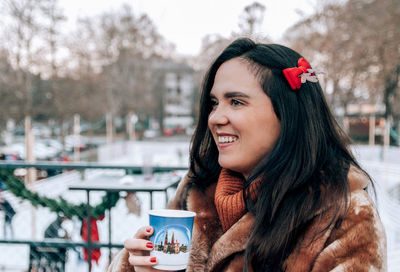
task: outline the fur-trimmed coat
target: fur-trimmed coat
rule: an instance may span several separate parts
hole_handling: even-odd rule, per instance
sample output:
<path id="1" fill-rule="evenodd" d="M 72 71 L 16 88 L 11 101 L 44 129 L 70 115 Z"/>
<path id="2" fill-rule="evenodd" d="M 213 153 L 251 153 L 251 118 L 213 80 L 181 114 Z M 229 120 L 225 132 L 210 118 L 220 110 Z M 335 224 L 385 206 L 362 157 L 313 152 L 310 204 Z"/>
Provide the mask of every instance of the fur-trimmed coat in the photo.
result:
<path id="1" fill-rule="evenodd" d="M 319 211 L 324 213 L 317 222 L 312 223 L 306 233 L 303 245 L 308 246 L 298 246 L 284 263 L 286 272 L 301 272 L 305 271 L 322 272 L 330 271 L 334 272 L 345 271 L 363 272 L 370 271 L 386 271 L 386 235 L 374 204 L 364 189 L 369 181 L 366 177 L 352 167 L 348 176 L 350 187 L 349 207 L 341 225 L 332 227 L 316 239 L 312 239 L 315 233 L 331 219 L 329 209 Z M 186 272 L 221 271 L 232 272 L 243 271 L 244 259 L 244 253 L 254 218 L 252 214 L 248 212 L 225 233 L 222 230 L 218 215 L 214 203 L 214 196 L 216 184 L 210 186 L 206 191 L 206 196 L 196 188 L 188 189 L 189 179 L 185 178 L 178 187 L 175 198 L 167 205 L 173 209 L 183 209 L 182 203 L 186 203 L 186 208 L 197 213 L 194 224 L 190 257 Z M 116 272 L 135 271 L 128 261 L 129 253 L 123 249 L 114 259 L 109 268 L 108 272 Z"/>

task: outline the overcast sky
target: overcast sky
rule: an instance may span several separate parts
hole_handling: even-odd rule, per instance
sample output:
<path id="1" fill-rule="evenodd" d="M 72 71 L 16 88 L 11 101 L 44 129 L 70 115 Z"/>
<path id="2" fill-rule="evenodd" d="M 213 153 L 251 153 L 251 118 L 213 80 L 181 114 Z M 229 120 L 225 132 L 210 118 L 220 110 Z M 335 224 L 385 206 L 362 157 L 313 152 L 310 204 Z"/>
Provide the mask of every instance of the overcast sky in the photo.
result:
<path id="1" fill-rule="evenodd" d="M 244 7 L 254 2 L 253 0 L 59 0 L 60 5 L 69 19 L 69 24 L 72 28 L 74 23 L 78 17 L 99 15 L 104 11 L 112 9 L 116 10 L 124 3 L 130 4 L 135 14 L 146 13 L 152 20 L 161 34 L 169 41 L 173 42 L 176 46 L 178 53 L 194 55 L 199 52 L 201 44 L 201 39 L 207 34 L 219 33 L 225 36 L 229 36 L 232 31 L 238 30 L 238 25 L 239 17 L 242 12 Z M 278 42 L 285 30 L 301 18 L 299 11 L 305 14 L 310 14 L 314 9 L 317 0 L 258 0 L 266 6 L 264 22 L 261 30 L 263 34 L 267 34 L 274 42 Z"/>

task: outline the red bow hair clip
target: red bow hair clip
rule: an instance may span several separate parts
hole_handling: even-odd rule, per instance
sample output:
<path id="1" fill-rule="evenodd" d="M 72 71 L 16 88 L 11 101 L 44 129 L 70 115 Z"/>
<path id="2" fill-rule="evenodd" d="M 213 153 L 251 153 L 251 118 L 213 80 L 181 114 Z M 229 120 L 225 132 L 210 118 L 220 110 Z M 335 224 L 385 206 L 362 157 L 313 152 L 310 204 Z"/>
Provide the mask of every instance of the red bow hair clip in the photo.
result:
<path id="1" fill-rule="evenodd" d="M 304 58 L 300 58 L 298 61 L 298 67 L 288 68 L 283 70 L 283 72 L 290 85 L 290 86 L 293 90 L 300 89 L 302 83 L 305 83 L 306 81 L 315 82 L 313 83 L 318 82 L 318 79 L 316 75 L 316 70 L 312 69 L 310 65 Z"/>

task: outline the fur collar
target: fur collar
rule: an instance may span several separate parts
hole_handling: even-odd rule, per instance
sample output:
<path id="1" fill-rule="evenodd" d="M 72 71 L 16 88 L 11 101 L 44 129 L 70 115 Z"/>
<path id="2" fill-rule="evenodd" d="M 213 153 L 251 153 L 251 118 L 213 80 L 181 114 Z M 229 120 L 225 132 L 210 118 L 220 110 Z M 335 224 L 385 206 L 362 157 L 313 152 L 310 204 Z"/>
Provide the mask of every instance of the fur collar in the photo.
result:
<path id="1" fill-rule="evenodd" d="M 208 187 L 205 195 L 196 188 L 192 188 L 186 195 L 187 209 L 197 213 L 194 223 L 192 246 L 192 250 L 187 271 L 217 271 L 218 265 L 225 260 L 236 253 L 243 252 L 246 248 L 250 230 L 254 221 L 254 215 L 248 212 L 226 232 L 223 233 L 213 199 L 214 197 L 216 183 Z M 367 176 L 355 167 L 351 166 L 348 176 L 349 184 L 351 193 L 358 190 L 362 190 L 367 186 L 368 182 Z M 188 177 L 179 186 L 177 194 L 179 195 L 183 188 L 187 188 L 188 183 L 191 183 Z M 178 208 L 176 203 L 171 203 L 170 208 Z M 327 208 L 318 211 L 315 216 L 322 212 L 327 210 Z M 316 252 L 321 249 L 322 245 L 315 247 Z M 327 211 L 326 216 L 325 220 L 331 220 Z M 331 230 L 328 230 L 324 236 L 329 236 Z"/>
<path id="2" fill-rule="evenodd" d="M 321 236 L 314 239 L 314 234 L 331 219 L 330 210 L 326 211 L 313 222 L 305 234 L 304 239 L 306 246 L 302 243 L 297 246 L 294 251 L 286 260 L 284 269 L 288 272 L 310 271 L 314 272 L 329 271 L 386 271 L 386 239 L 384 230 L 376 210 L 372 201 L 364 190 L 369 181 L 366 175 L 351 166 L 348 176 L 350 191 L 349 206 L 345 217 L 339 227 L 335 226 L 324 232 Z M 247 245 L 249 233 L 254 221 L 254 216 L 248 212 L 227 231 L 224 234 L 213 202 L 216 184 L 209 186 L 204 194 L 196 188 L 191 188 L 190 178 L 186 177 L 179 185 L 174 199 L 169 203 L 168 208 L 175 209 L 188 209 L 197 213 L 194 224 L 190 259 L 186 272 L 224 271 L 229 272 L 243 271 L 244 261 L 244 251 Z M 114 259 L 108 270 L 110 272 L 126 272 L 135 270 L 129 264 L 129 255 L 126 250 L 122 250 Z M 248 271 L 252 271 L 250 266 Z"/>

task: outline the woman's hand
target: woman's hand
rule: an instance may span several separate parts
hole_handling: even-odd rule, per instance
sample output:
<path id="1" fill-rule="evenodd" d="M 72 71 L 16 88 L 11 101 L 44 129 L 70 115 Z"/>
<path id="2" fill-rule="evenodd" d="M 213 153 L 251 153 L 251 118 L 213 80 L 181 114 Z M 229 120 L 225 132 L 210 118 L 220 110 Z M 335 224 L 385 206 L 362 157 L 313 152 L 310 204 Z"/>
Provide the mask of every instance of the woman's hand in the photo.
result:
<path id="1" fill-rule="evenodd" d="M 151 267 L 157 265 L 158 261 L 156 257 L 150 256 L 150 251 L 153 250 L 154 245 L 149 241 L 149 236 L 153 235 L 153 229 L 150 225 L 139 229 L 133 238 L 127 239 L 124 243 L 124 247 L 129 253 L 129 262 L 134 268 L 136 272 L 148 272 L 150 271 L 159 272 L 163 270 L 157 270 Z"/>

